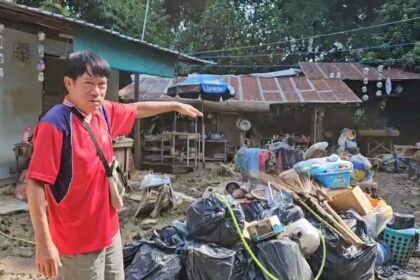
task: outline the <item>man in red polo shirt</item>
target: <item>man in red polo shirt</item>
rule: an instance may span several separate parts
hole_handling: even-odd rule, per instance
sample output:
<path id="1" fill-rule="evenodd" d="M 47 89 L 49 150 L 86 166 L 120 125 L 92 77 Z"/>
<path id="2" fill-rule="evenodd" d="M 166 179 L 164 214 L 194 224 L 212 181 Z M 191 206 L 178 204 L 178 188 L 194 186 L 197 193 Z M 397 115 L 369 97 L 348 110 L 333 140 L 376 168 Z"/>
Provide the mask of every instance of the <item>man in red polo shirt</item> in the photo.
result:
<path id="1" fill-rule="evenodd" d="M 113 157 L 112 138 L 128 134 L 131 130 L 136 118 L 150 117 L 165 112 L 175 111 L 195 118 L 203 114 L 191 106 L 175 102 L 142 102 L 130 104 L 122 104 L 106 101 L 107 81 L 110 75 L 110 69 L 106 61 L 92 52 L 78 52 L 70 55 L 66 61 L 64 83 L 68 94 L 63 103 L 55 106 L 42 118 L 35 131 L 34 138 L 34 150 L 28 173 L 28 198 L 32 223 L 34 228 L 36 243 L 36 260 L 39 272 L 49 278 L 57 277 L 64 280 L 85 279 L 124 279 L 121 239 L 117 211 L 110 205 L 108 180 L 94 144 L 88 133 L 71 108 L 75 107 L 84 117 L 89 124 L 108 161 L 111 162 Z M 48 220 L 46 208 L 48 204 Z"/>

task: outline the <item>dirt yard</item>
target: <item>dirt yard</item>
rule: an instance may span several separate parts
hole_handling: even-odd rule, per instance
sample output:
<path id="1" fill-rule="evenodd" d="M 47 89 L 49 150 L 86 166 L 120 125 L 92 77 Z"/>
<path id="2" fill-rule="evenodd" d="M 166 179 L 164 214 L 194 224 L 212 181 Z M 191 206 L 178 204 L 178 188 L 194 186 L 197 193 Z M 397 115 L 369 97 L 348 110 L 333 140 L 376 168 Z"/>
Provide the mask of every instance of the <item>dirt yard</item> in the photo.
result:
<path id="1" fill-rule="evenodd" d="M 417 219 L 416 222 L 418 227 L 420 224 L 420 183 L 409 180 L 405 174 L 398 174 L 378 173 L 375 180 L 379 182 L 380 193 L 393 208 L 396 211 L 415 214 Z M 148 224 L 144 224 L 142 219 L 132 219 L 136 210 L 137 202 L 130 200 L 126 200 L 126 207 L 120 212 L 121 226 L 121 231 L 124 243 L 136 239 L 147 238 L 156 230 L 168 225 L 175 219 L 180 219 L 184 217 L 182 210 L 176 210 L 166 214 L 158 219 L 157 223 Z M 198 174 L 194 175 L 193 173 L 176 176 L 173 186 L 175 190 L 196 198 L 200 197 L 207 187 L 216 187 L 225 182 L 232 180 L 233 178 L 222 171 L 222 169 L 212 166 Z M 33 233 L 28 214 L 27 212 L 10 215 L 0 216 L 0 230 L 6 233 L 16 237 L 28 240 L 33 240 Z M 0 259 L 3 260 L 7 257 L 15 257 L 28 258 L 29 262 L 33 263 L 34 253 L 34 246 L 20 241 L 15 241 L 0 235 Z M 15 274 L 6 272 L 4 263 L 0 262 L 0 280 L 24 279 L 44 279 L 34 274 L 34 270 L 25 266 L 25 273 Z M 419 272 L 420 270 L 420 259 L 413 258 L 410 263 L 409 270 Z"/>

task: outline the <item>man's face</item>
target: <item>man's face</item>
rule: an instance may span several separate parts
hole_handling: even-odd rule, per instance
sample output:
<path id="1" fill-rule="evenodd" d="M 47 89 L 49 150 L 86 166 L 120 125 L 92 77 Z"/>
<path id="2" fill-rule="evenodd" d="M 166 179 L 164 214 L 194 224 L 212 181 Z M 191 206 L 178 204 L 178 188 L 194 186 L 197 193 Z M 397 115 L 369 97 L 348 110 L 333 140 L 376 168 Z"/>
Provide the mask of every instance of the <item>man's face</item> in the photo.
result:
<path id="1" fill-rule="evenodd" d="M 64 80 L 65 85 L 68 92 L 68 97 L 71 102 L 79 109 L 88 114 L 93 112 L 100 108 L 102 102 L 105 98 L 107 89 L 107 78 L 103 77 L 90 75 L 86 72 L 75 80 L 69 77 L 65 77 Z"/>

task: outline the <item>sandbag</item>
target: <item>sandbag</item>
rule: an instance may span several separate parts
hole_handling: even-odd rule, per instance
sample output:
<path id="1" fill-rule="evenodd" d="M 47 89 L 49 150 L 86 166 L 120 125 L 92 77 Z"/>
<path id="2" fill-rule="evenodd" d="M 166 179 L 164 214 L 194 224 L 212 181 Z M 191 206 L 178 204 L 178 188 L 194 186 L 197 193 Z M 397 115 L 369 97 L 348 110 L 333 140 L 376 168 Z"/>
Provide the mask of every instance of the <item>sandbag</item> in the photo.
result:
<path id="1" fill-rule="evenodd" d="M 257 250 L 258 248 L 257 256 L 259 260 L 266 269 L 278 279 L 299 280 L 310 280 L 314 278 L 310 267 L 305 259 L 300 247 L 297 243 L 287 238 L 283 238 L 281 239 L 275 239 L 263 242 L 257 243 Z M 264 276 L 266 280 L 269 280 L 268 276 Z"/>
<path id="2" fill-rule="evenodd" d="M 188 254 L 186 262 L 186 267 L 187 275 L 189 280 L 213 280 L 230 279 L 232 274 L 234 263 L 235 251 L 220 247 L 213 247 L 205 244 L 193 243 L 188 247 Z"/>
<path id="3" fill-rule="evenodd" d="M 165 247 L 151 241 L 143 241 L 134 245 L 129 248 L 125 248 L 127 252 L 132 253 L 137 250 L 135 256 L 130 265 L 125 270 L 125 279 L 130 280 L 179 280 L 183 279 L 181 274 L 183 269 L 181 258 L 170 249 L 165 249 Z M 128 260 L 128 256 L 124 255 L 124 261 Z"/>
<path id="4" fill-rule="evenodd" d="M 203 241 L 216 244 L 225 247 L 230 247 L 235 245 L 240 240 L 234 226 L 233 222 L 224 202 L 220 201 L 215 194 L 209 194 L 209 195 L 190 206 L 186 213 L 187 219 L 187 223 L 191 233 L 191 237 L 195 240 L 199 241 Z M 240 228 L 242 230 L 244 226 L 244 215 L 241 207 L 232 198 L 228 196 L 228 201 L 233 211 Z"/>

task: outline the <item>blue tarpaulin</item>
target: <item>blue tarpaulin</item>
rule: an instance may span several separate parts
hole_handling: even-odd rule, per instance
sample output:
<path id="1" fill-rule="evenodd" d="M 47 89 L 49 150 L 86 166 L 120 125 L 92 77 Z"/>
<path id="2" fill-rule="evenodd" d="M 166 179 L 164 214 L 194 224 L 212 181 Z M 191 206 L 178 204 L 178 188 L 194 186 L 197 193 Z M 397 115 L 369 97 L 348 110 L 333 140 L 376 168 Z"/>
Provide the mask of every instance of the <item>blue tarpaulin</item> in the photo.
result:
<path id="1" fill-rule="evenodd" d="M 209 75 L 193 74 L 195 75 L 190 75 L 183 81 L 178 83 L 172 87 L 168 88 L 168 95 L 173 96 L 178 95 L 183 98 L 190 98 L 197 99 L 200 95 L 203 100 L 219 101 L 221 99 L 226 100 L 235 96 L 235 92 L 234 88 L 227 84 L 224 80 L 218 79 L 215 76 Z"/>

